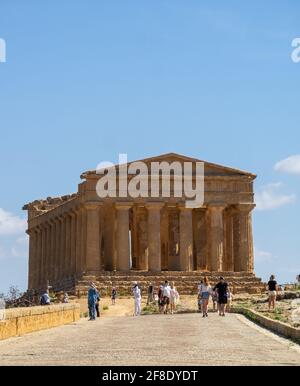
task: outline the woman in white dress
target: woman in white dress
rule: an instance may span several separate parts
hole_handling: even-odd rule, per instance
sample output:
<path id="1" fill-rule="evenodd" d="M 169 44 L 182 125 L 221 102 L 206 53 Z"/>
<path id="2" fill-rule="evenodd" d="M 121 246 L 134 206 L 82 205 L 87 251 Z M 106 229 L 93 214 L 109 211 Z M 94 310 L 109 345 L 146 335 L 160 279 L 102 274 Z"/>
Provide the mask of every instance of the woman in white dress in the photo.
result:
<path id="1" fill-rule="evenodd" d="M 141 291 L 139 287 L 137 282 L 134 282 L 133 285 L 133 291 L 135 307 L 134 316 L 139 316 L 141 313 Z"/>

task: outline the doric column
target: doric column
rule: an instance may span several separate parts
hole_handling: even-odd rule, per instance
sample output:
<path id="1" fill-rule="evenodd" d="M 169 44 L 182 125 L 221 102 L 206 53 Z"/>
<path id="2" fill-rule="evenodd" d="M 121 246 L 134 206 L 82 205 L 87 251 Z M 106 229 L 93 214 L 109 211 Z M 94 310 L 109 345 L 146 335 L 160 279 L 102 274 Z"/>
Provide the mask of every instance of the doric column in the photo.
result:
<path id="1" fill-rule="evenodd" d="M 203 210 L 198 211 L 198 222 L 196 225 L 196 235 L 194 232 L 194 239 L 196 243 L 197 247 L 197 270 L 203 271 L 210 270 L 210 264 L 211 264 L 209 252 L 209 240 L 210 214 L 206 207 L 202 209 Z"/>
<path id="2" fill-rule="evenodd" d="M 129 210 L 131 207 L 131 203 L 116 203 L 115 207 L 116 209 L 116 222 L 117 220 L 116 229 L 116 237 L 117 259 L 117 271 L 129 271 L 131 267 L 130 266 L 130 255 L 129 232 Z"/>
<path id="3" fill-rule="evenodd" d="M 47 286 L 49 285 L 51 274 L 51 226 L 48 220 L 45 224 L 46 232 L 46 264 L 45 268 L 46 274 L 45 280 L 47 284 Z"/>
<path id="4" fill-rule="evenodd" d="M 34 288 L 34 270 L 35 246 L 35 232 L 32 230 L 28 230 L 27 232 L 29 236 L 29 252 L 28 271 L 28 289 L 30 290 Z"/>
<path id="5" fill-rule="evenodd" d="M 231 207 L 230 207 L 226 209 L 225 214 L 225 218 L 224 222 L 225 226 L 225 255 L 223 267 L 223 270 L 228 271 L 234 271 L 234 214 Z"/>
<path id="6" fill-rule="evenodd" d="M 223 271 L 224 245 L 224 229 L 223 214 L 225 207 L 224 205 L 216 204 L 209 207 L 210 212 L 211 224 L 210 235 L 211 233 L 211 246 L 210 244 L 211 250 L 211 271 Z"/>
<path id="7" fill-rule="evenodd" d="M 65 227 L 66 225 L 65 234 L 65 250 L 64 269 L 64 275 L 65 277 L 69 277 L 71 274 L 71 219 L 68 212 L 65 217 Z"/>
<path id="8" fill-rule="evenodd" d="M 56 240 L 56 230 L 55 226 L 56 226 L 55 222 L 52 218 L 49 223 L 51 231 L 50 232 L 51 237 L 50 244 L 51 244 L 50 249 L 50 265 L 49 278 L 51 286 L 55 278 L 55 262 L 56 244 L 55 246 Z"/>
<path id="9" fill-rule="evenodd" d="M 38 239 L 39 234 L 38 230 L 36 227 L 33 231 L 34 238 L 33 257 L 32 265 L 33 267 L 33 275 L 32 279 L 33 283 L 33 289 L 37 289 L 38 287 L 38 283 L 39 271 L 38 273 L 39 265 L 39 250 L 38 252 L 39 244 L 39 237 Z"/>
<path id="10" fill-rule="evenodd" d="M 160 213 L 161 209 L 165 204 L 158 202 L 156 202 L 145 204 L 148 211 L 148 270 L 153 272 L 157 271 L 161 271 L 161 233 L 160 226 L 161 228 L 160 219 Z"/>
<path id="11" fill-rule="evenodd" d="M 106 205 L 105 208 L 105 226 L 103 230 L 104 238 L 105 239 L 104 248 L 105 252 L 104 253 L 105 257 L 104 258 L 104 265 L 105 269 L 113 271 L 117 269 L 116 248 L 116 234 L 117 232 L 116 227 L 117 223 L 116 218 L 116 211 L 115 206 Z"/>
<path id="12" fill-rule="evenodd" d="M 74 276 L 76 272 L 76 216 L 75 212 L 70 212 L 71 223 L 70 226 L 70 244 L 71 242 L 70 249 L 70 272 L 72 276 Z"/>
<path id="13" fill-rule="evenodd" d="M 87 260 L 86 255 L 87 235 L 87 211 L 85 207 L 82 207 L 81 213 L 82 219 L 81 224 L 82 222 L 81 241 L 81 265 L 82 271 L 84 274 L 87 270 Z"/>
<path id="14" fill-rule="evenodd" d="M 40 281 L 41 286 L 43 289 L 46 288 L 47 280 L 47 229 L 44 223 L 42 226 L 41 233 L 42 231 L 42 255 L 41 274 L 41 283 Z"/>
<path id="15" fill-rule="evenodd" d="M 41 285 L 42 269 L 42 231 L 40 227 L 38 227 L 37 230 L 38 230 L 37 237 L 38 237 L 37 244 L 38 255 L 37 256 L 37 269 L 36 284 L 38 289 L 40 289 Z"/>
<path id="16" fill-rule="evenodd" d="M 192 208 L 187 208 L 184 206 L 179 206 L 180 213 L 179 222 L 179 231 L 180 243 L 179 247 L 180 257 L 180 271 L 193 271 L 193 229 L 192 212 Z"/>
<path id="17" fill-rule="evenodd" d="M 86 230 L 86 265 L 87 271 L 96 271 L 100 270 L 101 265 L 100 256 L 100 233 L 99 214 L 99 210 L 102 203 L 86 203 L 85 206 L 87 215 L 86 222 L 87 229 Z"/>
<path id="18" fill-rule="evenodd" d="M 42 237 L 41 228 L 39 227 L 36 228 L 37 232 L 37 246 L 36 265 L 36 274 L 35 285 L 38 290 L 40 287 L 41 279 L 42 261 Z"/>
<path id="19" fill-rule="evenodd" d="M 254 268 L 254 256 L 253 245 L 252 222 L 252 211 L 255 207 L 255 204 L 241 204 L 237 206 L 238 216 L 238 228 L 239 232 L 238 235 L 239 245 L 239 249 L 240 267 L 241 271 L 253 272 Z"/>
<path id="20" fill-rule="evenodd" d="M 61 234 L 60 251 L 59 270 L 59 278 L 61 279 L 65 277 L 65 270 L 66 264 L 65 265 L 66 254 L 66 222 L 65 217 L 63 214 L 60 218 L 61 224 Z"/>
<path id="21" fill-rule="evenodd" d="M 82 210 L 83 209 L 79 208 L 76 211 L 76 259 L 76 274 L 78 275 L 82 274 L 83 268 L 81 258 L 82 249 L 81 251 L 82 237 Z"/>
<path id="22" fill-rule="evenodd" d="M 55 218 L 55 231 L 56 235 L 55 240 L 55 269 L 54 267 L 55 275 L 55 281 L 57 281 L 59 279 L 60 275 L 60 267 L 61 251 L 60 253 L 61 245 L 61 221 L 59 217 Z"/>

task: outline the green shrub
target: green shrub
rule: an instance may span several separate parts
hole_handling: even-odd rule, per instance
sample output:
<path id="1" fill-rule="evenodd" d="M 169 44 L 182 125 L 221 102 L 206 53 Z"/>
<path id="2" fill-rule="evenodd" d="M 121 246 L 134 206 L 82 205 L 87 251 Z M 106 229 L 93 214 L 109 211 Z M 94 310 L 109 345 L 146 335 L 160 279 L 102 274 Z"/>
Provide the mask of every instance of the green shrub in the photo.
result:
<path id="1" fill-rule="evenodd" d="M 158 309 L 156 305 L 154 304 L 150 304 L 145 306 L 144 306 L 142 310 L 142 313 L 145 314 L 150 314 L 157 313 L 158 311 Z"/>

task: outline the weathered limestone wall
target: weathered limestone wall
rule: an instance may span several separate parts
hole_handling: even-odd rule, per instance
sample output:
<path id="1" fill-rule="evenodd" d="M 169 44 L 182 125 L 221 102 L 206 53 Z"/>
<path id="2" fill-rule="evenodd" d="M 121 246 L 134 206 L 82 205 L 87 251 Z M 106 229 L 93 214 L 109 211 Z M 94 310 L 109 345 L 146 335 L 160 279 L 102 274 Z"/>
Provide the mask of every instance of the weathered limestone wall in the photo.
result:
<path id="1" fill-rule="evenodd" d="M 10 309 L 6 310 L 5 315 L 5 319 L 0 321 L 0 340 L 6 339 L 11 337 L 23 335 L 32 332 L 50 328 L 74 322 L 80 319 L 80 305 L 76 303 L 72 304 L 55 305 L 47 306 L 29 307 Z"/>

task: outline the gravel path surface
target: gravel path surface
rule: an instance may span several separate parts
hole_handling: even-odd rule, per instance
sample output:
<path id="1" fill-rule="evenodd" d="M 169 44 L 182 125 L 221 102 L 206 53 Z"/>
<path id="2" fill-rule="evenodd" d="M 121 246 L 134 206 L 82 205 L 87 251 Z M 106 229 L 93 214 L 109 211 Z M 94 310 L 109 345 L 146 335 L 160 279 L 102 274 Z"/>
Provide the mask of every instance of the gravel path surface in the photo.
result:
<path id="1" fill-rule="evenodd" d="M 103 317 L 92 323 L 83 319 L 76 323 L 26 335 L 21 337 L 0 341 L 0 365 L 300 365 L 300 347 L 255 325 L 240 315 L 231 314 L 223 318 L 215 314 L 209 314 L 209 318 L 203 318 L 198 314 L 179 314 L 177 315 L 155 315 L 136 317 Z"/>

